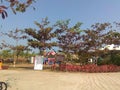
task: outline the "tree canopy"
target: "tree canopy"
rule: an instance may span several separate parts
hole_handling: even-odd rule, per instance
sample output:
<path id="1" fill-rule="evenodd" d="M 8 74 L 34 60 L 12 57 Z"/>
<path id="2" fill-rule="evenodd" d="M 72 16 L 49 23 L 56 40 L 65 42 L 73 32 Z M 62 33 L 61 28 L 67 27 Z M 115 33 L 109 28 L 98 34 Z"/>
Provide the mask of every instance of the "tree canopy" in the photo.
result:
<path id="1" fill-rule="evenodd" d="M 32 37 L 33 38 L 29 38 L 28 41 L 28 45 L 29 45 L 34 48 L 38 48 L 41 53 L 43 50 L 50 49 L 53 47 L 51 46 L 56 46 L 56 43 L 53 41 L 50 40 L 54 39 L 55 35 L 56 36 L 53 30 L 53 27 L 52 26 L 48 26 L 50 22 L 49 22 L 47 18 L 46 18 L 44 19 L 43 19 L 41 23 L 35 22 L 35 25 L 37 25 L 39 29 L 38 30 L 36 29 L 29 28 L 25 29 L 25 33 Z"/>
<path id="2" fill-rule="evenodd" d="M 94 56 L 94 57 L 98 57 L 99 56 L 103 58 L 107 58 L 105 57 L 108 56 L 110 57 L 109 60 L 103 61 L 103 63 L 107 63 L 107 65 L 110 59 L 110 63 L 114 63 L 118 62 L 119 64 L 119 61 L 114 61 L 113 59 L 119 60 L 120 55 L 119 51 L 115 52 L 116 51 L 111 51 L 106 49 L 102 51 L 99 49 L 102 47 L 113 44 L 118 45 L 120 45 L 120 34 L 119 30 L 120 26 L 120 23 L 97 23 L 94 24 L 90 27 L 86 29 L 81 29 L 82 23 L 80 22 L 78 22 L 72 26 L 71 24 L 70 26 L 70 20 L 60 20 L 55 23 L 56 24 L 51 25 L 50 20 L 49 22 L 48 18 L 43 18 L 41 22 L 36 21 L 33 23 L 37 26 L 37 30 L 36 28 L 26 28 L 23 30 L 16 29 L 15 31 L 11 31 L 3 34 L 8 36 L 13 39 L 16 40 L 16 44 L 19 40 L 23 39 L 27 39 L 28 40 L 28 44 L 25 48 L 25 46 L 19 45 L 14 46 L 13 50 L 16 49 L 17 53 L 16 52 L 17 56 L 19 55 L 21 51 L 24 51 L 26 47 L 31 46 L 33 48 L 37 48 L 40 52 L 40 53 L 47 49 L 52 49 L 50 48 L 56 47 L 58 48 L 58 52 L 60 51 L 64 53 L 67 57 L 67 60 L 71 60 L 71 56 L 73 55 L 78 57 L 76 61 L 79 62 L 85 63 L 87 59 L 88 59 Z M 8 44 L 2 43 L 3 46 L 11 48 L 12 46 Z M 23 33 L 18 34 L 20 30 Z M 117 57 L 117 59 L 116 59 L 114 55 L 118 56 Z M 119 65 L 118 63 L 117 65 Z"/>
<path id="3" fill-rule="evenodd" d="M 25 0 L 24 2 L 21 0 L 0 0 L 1 3 L 0 8 L 0 13 L 3 19 L 4 19 L 8 16 L 7 11 L 8 8 L 12 9 L 13 13 L 16 14 L 16 12 L 25 12 L 28 7 L 34 2 L 36 1 L 34 0 Z M 5 3 L 6 4 L 3 3 L 4 1 Z M 34 8 L 34 7 L 33 6 L 33 8 Z"/>

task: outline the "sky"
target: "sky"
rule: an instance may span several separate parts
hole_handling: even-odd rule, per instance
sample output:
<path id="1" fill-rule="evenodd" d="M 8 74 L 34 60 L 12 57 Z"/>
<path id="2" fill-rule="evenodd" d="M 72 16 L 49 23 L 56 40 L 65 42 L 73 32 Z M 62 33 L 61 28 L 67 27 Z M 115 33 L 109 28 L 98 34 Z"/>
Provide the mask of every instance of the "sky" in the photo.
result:
<path id="1" fill-rule="evenodd" d="M 26 11 L 25 13 L 17 13 L 17 15 L 13 14 L 13 12 L 9 9 L 7 10 L 8 14 L 8 17 L 5 19 L 3 20 L 0 16 L 0 32 L 7 32 L 13 30 L 17 29 L 16 28 L 20 29 L 29 28 L 29 27 L 33 28 L 37 28 L 35 24 L 34 23 L 35 21 L 40 22 L 41 22 L 42 18 L 48 17 L 48 19 L 53 25 L 56 21 L 60 20 L 64 20 L 71 19 L 70 24 L 73 25 L 77 23 L 78 22 L 82 22 L 83 24 L 81 28 L 86 29 L 84 28 L 88 28 L 93 24 L 94 24 L 98 22 L 102 23 L 103 22 L 108 22 L 112 23 L 115 21 L 119 22 L 120 20 L 120 0 L 36 0 L 36 3 L 32 4 Z M 0 38 L 0 41 L 4 39 L 4 40 L 8 42 L 13 42 L 8 38 L 4 38 L 2 35 Z M 33 5 L 36 9 L 34 10 L 32 9 Z M 26 43 L 22 41 L 21 41 L 18 43 Z"/>

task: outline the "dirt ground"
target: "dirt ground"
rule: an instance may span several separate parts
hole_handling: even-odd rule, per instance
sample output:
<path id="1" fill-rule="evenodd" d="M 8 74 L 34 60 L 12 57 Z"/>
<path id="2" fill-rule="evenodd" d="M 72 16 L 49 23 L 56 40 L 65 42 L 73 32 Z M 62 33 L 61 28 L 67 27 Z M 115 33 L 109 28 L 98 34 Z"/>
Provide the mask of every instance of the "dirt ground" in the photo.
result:
<path id="1" fill-rule="evenodd" d="M 27 69 L 16 69 L 0 70 L 0 81 L 3 81 L 7 83 L 8 87 L 8 89 L 6 90 L 120 90 L 120 72 L 108 73 L 84 73 L 80 72 L 76 73 L 62 72 L 57 72 L 45 70 L 42 71 L 34 70 L 31 68 Z"/>

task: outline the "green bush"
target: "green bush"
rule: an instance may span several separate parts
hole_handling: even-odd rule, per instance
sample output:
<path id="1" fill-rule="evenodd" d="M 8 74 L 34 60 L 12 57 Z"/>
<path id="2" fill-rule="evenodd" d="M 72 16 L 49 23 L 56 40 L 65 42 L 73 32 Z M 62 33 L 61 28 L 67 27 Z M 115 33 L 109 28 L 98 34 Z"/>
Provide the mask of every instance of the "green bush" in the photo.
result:
<path id="1" fill-rule="evenodd" d="M 110 63 L 116 65 L 120 66 L 120 56 L 118 55 L 113 55 L 110 61 Z"/>

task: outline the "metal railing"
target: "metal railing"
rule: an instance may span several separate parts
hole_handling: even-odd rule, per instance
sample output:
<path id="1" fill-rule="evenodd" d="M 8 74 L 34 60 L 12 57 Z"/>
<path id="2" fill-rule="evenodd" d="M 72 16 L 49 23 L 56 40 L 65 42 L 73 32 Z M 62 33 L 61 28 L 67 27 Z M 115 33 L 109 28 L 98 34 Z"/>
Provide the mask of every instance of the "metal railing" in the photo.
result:
<path id="1" fill-rule="evenodd" d="M 4 82 L 0 82 L 0 90 L 7 90 L 7 84 Z"/>

